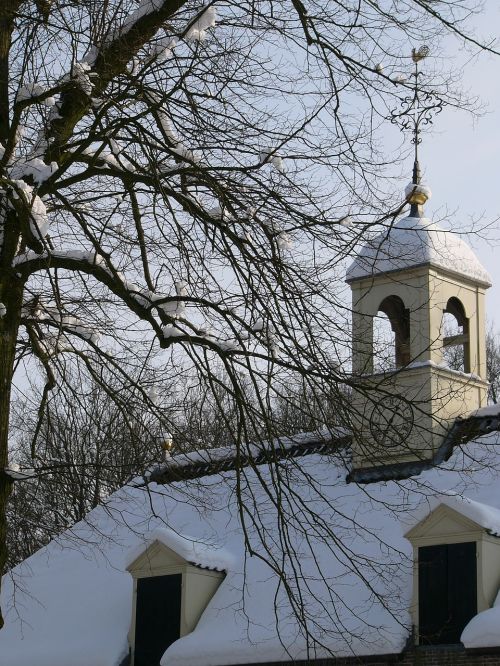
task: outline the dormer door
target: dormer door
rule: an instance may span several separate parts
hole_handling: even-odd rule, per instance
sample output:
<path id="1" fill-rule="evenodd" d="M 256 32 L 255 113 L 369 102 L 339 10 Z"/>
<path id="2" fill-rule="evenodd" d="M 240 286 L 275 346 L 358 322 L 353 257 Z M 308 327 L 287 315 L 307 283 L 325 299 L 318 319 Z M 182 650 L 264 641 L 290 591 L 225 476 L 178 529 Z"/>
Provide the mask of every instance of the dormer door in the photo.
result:
<path id="1" fill-rule="evenodd" d="M 137 579 L 137 598 L 135 636 L 134 666 L 159 666 L 161 658 L 168 647 L 180 637 L 182 574 L 175 574 L 171 575 L 161 575 Z"/>
<path id="2" fill-rule="evenodd" d="M 422 645 L 453 644 L 460 643 L 460 635 L 467 624 L 477 613 L 477 573 L 476 542 L 461 543 L 427 546 L 418 548 L 419 642 Z"/>

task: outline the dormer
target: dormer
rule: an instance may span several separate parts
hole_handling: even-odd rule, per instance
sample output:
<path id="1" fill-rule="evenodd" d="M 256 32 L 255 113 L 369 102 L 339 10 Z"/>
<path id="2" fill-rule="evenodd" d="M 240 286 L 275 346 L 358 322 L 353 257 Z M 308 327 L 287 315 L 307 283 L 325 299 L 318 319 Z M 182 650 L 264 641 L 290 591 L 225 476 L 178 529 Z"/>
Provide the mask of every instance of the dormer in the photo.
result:
<path id="1" fill-rule="evenodd" d="M 426 506 L 423 517 L 404 535 L 412 543 L 414 568 L 413 580 L 412 623 L 415 628 L 415 635 L 419 645 L 459 643 L 463 631 L 471 619 L 481 612 L 491 608 L 498 593 L 500 584 L 500 510 L 459 496 L 449 496 L 434 499 L 431 506 Z"/>
<path id="2" fill-rule="evenodd" d="M 158 666 L 164 653 L 170 645 L 193 630 L 202 614 L 223 580 L 231 558 L 221 549 L 177 534 L 167 529 L 157 529 L 149 534 L 146 540 L 130 555 L 127 570 L 133 577 L 133 594 L 132 619 L 129 634 L 129 643 L 131 651 L 131 666 Z"/>
<path id="3" fill-rule="evenodd" d="M 454 419 L 486 404 L 487 394 L 486 369 L 485 290 L 491 285 L 490 277 L 468 245 L 454 233 L 446 231 L 423 215 L 422 206 L 429 193 L 427 187 L 412 185 L 418 192 L 418 206 L 412 189 L 408 200 L 412 204 L 410 215 L 399 220 L 365 245 L 348 270 L 346 280 L 352 289 L 352 351 L 353 373 L 360 386 L 354 397 L 355 440 L 354 445 L 354 469 L 361 469 L 402 462 L 430 460 L 442 442 L 447 430 Z M 393 336 L 392 367 L 379 373 L 374 365 L 374 323 L 382 313 L 388 320 Z M 446 350 L 457 347 L 464 362 L 460 371 L 446 366 Z M 445 324 L 451 319 L 455 324 L 451 333 Z"/>

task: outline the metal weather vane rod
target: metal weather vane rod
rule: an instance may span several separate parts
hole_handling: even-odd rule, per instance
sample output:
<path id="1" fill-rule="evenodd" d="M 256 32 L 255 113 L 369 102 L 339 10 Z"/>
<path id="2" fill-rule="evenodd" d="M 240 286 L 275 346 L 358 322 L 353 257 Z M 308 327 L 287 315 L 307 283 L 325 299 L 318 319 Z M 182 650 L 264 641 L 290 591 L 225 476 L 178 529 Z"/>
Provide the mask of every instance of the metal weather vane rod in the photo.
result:
<path id="1" fill-rule="evenodd" d="M 419 62 L 427 57 L 430 51 L 428 46 L 423 45 L 418 49 L 412 48 L 411 58 L 414 64 L 414 70 L 411 76 L 414 80 L 413 93 L 400 99 L 400 107 L 391 111 L 389 118 L 391 122 L 399 127 L 403 131 L 411 132 L 411 141 L 414 145 L 414 159 L 412 183 L 415 187 L 414 195 L 418 194 L 415 188 L 421 184 L 421 177 L 418 152 L 418 147 L 422 140 L 422 127 L 432 124 L 435 115 L 442 111 L 443 102 L 435 92 L 421 90 L 420 81 L 422 74 L 419 68 Z M 420 206 L 423 202 L 416 196 L 410 196 L 408 200 L 412 207 L 410 216 L 421 216 Z"/>

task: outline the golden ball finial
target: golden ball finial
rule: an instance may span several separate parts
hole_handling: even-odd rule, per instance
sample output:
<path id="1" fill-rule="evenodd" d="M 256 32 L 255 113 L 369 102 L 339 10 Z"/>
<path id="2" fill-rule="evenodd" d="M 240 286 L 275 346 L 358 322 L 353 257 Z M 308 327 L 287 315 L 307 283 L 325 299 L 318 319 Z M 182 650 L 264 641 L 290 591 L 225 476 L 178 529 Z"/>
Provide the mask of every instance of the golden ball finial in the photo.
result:
<path id="1" fill-rule="evenodd" d="M 405 190 L 405 194 L 407 202 L 411 204 L 424 205 L 430 197 L 430 189 L 426 186 L 421 185 L 413 183 L 410 183 Z"/>
<path id="2" fill-rule="evenodd" d="M 406 200 L 411 206 L 410 217 L 423 217 L 424 214 L 423 207 L 427 200 L 431 198 L 432 194 L 430 188 L 425 185 L 413 182 L 408 184 L 405 190 L 405 196 Z"/>

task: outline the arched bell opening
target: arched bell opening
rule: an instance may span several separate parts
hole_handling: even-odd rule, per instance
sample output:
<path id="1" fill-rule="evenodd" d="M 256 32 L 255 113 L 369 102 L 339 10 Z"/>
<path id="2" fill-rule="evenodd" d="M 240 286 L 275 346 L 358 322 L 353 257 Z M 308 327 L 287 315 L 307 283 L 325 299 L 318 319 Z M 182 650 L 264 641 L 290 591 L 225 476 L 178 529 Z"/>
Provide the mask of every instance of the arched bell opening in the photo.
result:
<path id="1" fill-rule="evenodd" d="M 410 361 L 410 319 L 408 310 L 400 297 L 393 295 L 385 298 L 380 304 L 374 323 L 374 371 L 385 371 L 406 366 Z"/>
<path id="2" fill-rule="evenodd" d="M 470 361 L 469 328 L 469 321 L 466 316 L 464 306 L 458 298 L 452 297 L 448 301 L 443 313 L 442 325 L 441 327 L 443 343 L 443 362 L 451 369 L 469 373 L 471 368 Z"/>

